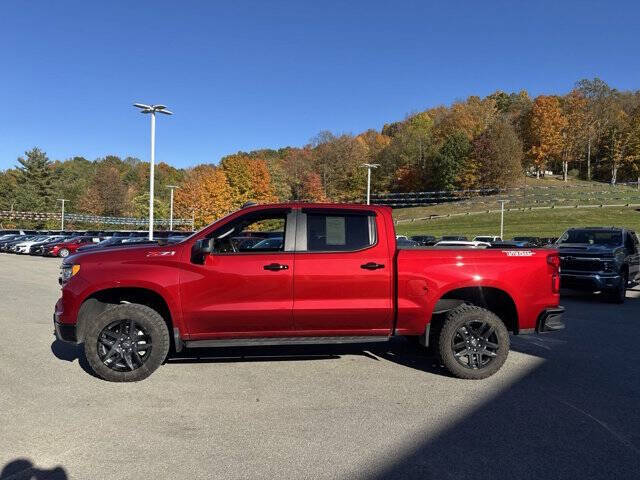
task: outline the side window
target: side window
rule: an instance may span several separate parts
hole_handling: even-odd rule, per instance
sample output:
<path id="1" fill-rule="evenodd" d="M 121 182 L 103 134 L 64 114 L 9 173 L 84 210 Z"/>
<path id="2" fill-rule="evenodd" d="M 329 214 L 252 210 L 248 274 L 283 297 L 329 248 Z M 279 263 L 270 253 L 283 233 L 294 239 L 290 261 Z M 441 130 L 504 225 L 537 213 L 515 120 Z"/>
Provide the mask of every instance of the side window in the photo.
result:
<path id="1" fill-rule="evenodd" d="M 343 214 L 336 210 L 336 214 L 326 213 L 319 214 L 307 213 L 307 251 L 354 251 L 376 244 L 376 233 L 375 216 L 363 214 Z"/>
<path id="2" fill-rule="evenodd" d="M 284 251 L 284 242 L 287 211 L 278 212 L 262 213 L 244 216 L 235 221 L 220 228 L 212 233 L 211 237 L 215 239 L 215 253 L 251 253 Z"/>

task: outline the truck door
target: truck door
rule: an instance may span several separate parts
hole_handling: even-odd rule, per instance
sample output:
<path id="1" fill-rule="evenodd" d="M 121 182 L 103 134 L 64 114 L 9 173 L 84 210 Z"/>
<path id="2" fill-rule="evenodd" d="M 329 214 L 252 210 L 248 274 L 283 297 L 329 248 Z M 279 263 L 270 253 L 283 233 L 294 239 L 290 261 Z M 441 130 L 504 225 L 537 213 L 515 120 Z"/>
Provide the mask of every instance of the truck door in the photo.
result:
<path id="1" fill-rule="evenodd" d="M 215 239 L 214 253 L 206 256 L 203 264 L 193 263 L 190 269 L 183 274 L 181 281 L 183 312 L 191 338 L 195 340 L 223 337 L 284 336 L 290 335 L 293 329 L 292 309 L 293 305 L 293 283 L 294 265 L 293 242 L 295 234 L 295 216 L 291 209 L 280 209 L 253 211 L 224 225 L 207 236 Z"/>
<path id="2" fill-rule="evenodd" d="M 394 266 L 387 247 L 383 221 L 374 211 L 358 210 L 307 208 L 302 210 L 297 219 L 296 244 L 296 268 L 294 278 L 294 320 L 296 331 L 300 334 L 314 336 L 337 335 L 390 335 L 393 320 L 392 283 Z"/>

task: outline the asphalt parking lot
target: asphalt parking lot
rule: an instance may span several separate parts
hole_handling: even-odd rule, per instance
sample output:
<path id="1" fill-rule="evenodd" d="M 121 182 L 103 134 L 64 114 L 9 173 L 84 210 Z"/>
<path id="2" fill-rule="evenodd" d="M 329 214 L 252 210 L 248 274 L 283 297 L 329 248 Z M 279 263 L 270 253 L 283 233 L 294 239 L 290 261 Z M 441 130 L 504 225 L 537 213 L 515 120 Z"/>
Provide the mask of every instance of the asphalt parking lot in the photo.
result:
<path id="1" fill-rule="evenodd" d="M 201 351 L 168 362 L 146 381 L 130 384 L 110 384 L 90 375 L 78 349 L 53 341 L 51 315 L 59 290 L 57 279 L 60 260 L 0 254 L 0 478 L 104 479 L 143 478 L 305 479 L 468 478 L 561 479 L 638 478 L 640 467 L 640 363 L 636 357 L 640 340 L 640 289 L 629 291 L 625 305 L 610 305 L 591 295 L 565 296 L 567 330 L 550 335 L 513 338 L 513 350 L 501 371 L 490 379 L 474 382 L 451 378 L 418 349 L 399 339 L 387 345 L 227 349 Z"/>

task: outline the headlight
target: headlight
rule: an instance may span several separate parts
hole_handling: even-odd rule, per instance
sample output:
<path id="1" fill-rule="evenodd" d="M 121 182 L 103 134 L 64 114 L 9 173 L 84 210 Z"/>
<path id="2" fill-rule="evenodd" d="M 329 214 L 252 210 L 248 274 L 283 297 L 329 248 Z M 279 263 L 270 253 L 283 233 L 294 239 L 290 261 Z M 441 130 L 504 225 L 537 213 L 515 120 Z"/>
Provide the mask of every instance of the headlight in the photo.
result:
<path id="1" fill-rule="evenodd" d="M 61 270 L 61 275 L 60 277 L 61 283 L 65 283 L 72 277 L 78 273 L 80 269 L 80 265 L 75 264 L 73 265 L 64 265 L 63 263 Z"/>

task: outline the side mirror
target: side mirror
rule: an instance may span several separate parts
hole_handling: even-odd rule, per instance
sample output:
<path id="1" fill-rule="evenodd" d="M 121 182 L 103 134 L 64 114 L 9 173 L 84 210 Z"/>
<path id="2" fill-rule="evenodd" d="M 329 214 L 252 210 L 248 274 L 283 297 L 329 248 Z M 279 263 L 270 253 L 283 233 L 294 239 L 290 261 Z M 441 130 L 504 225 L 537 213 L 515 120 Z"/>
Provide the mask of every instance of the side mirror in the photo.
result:
<path id="1" fill-rule="evenodd" d="M 197 240 L 194 244 L 192 248 L 192 252 L 191 257 L 193 262 L 199 263 L 203 263 L 205 256 L 210 254 L 215 251 L 215 239 L 211 238 L 212 239 L 203 239 Z"/>

